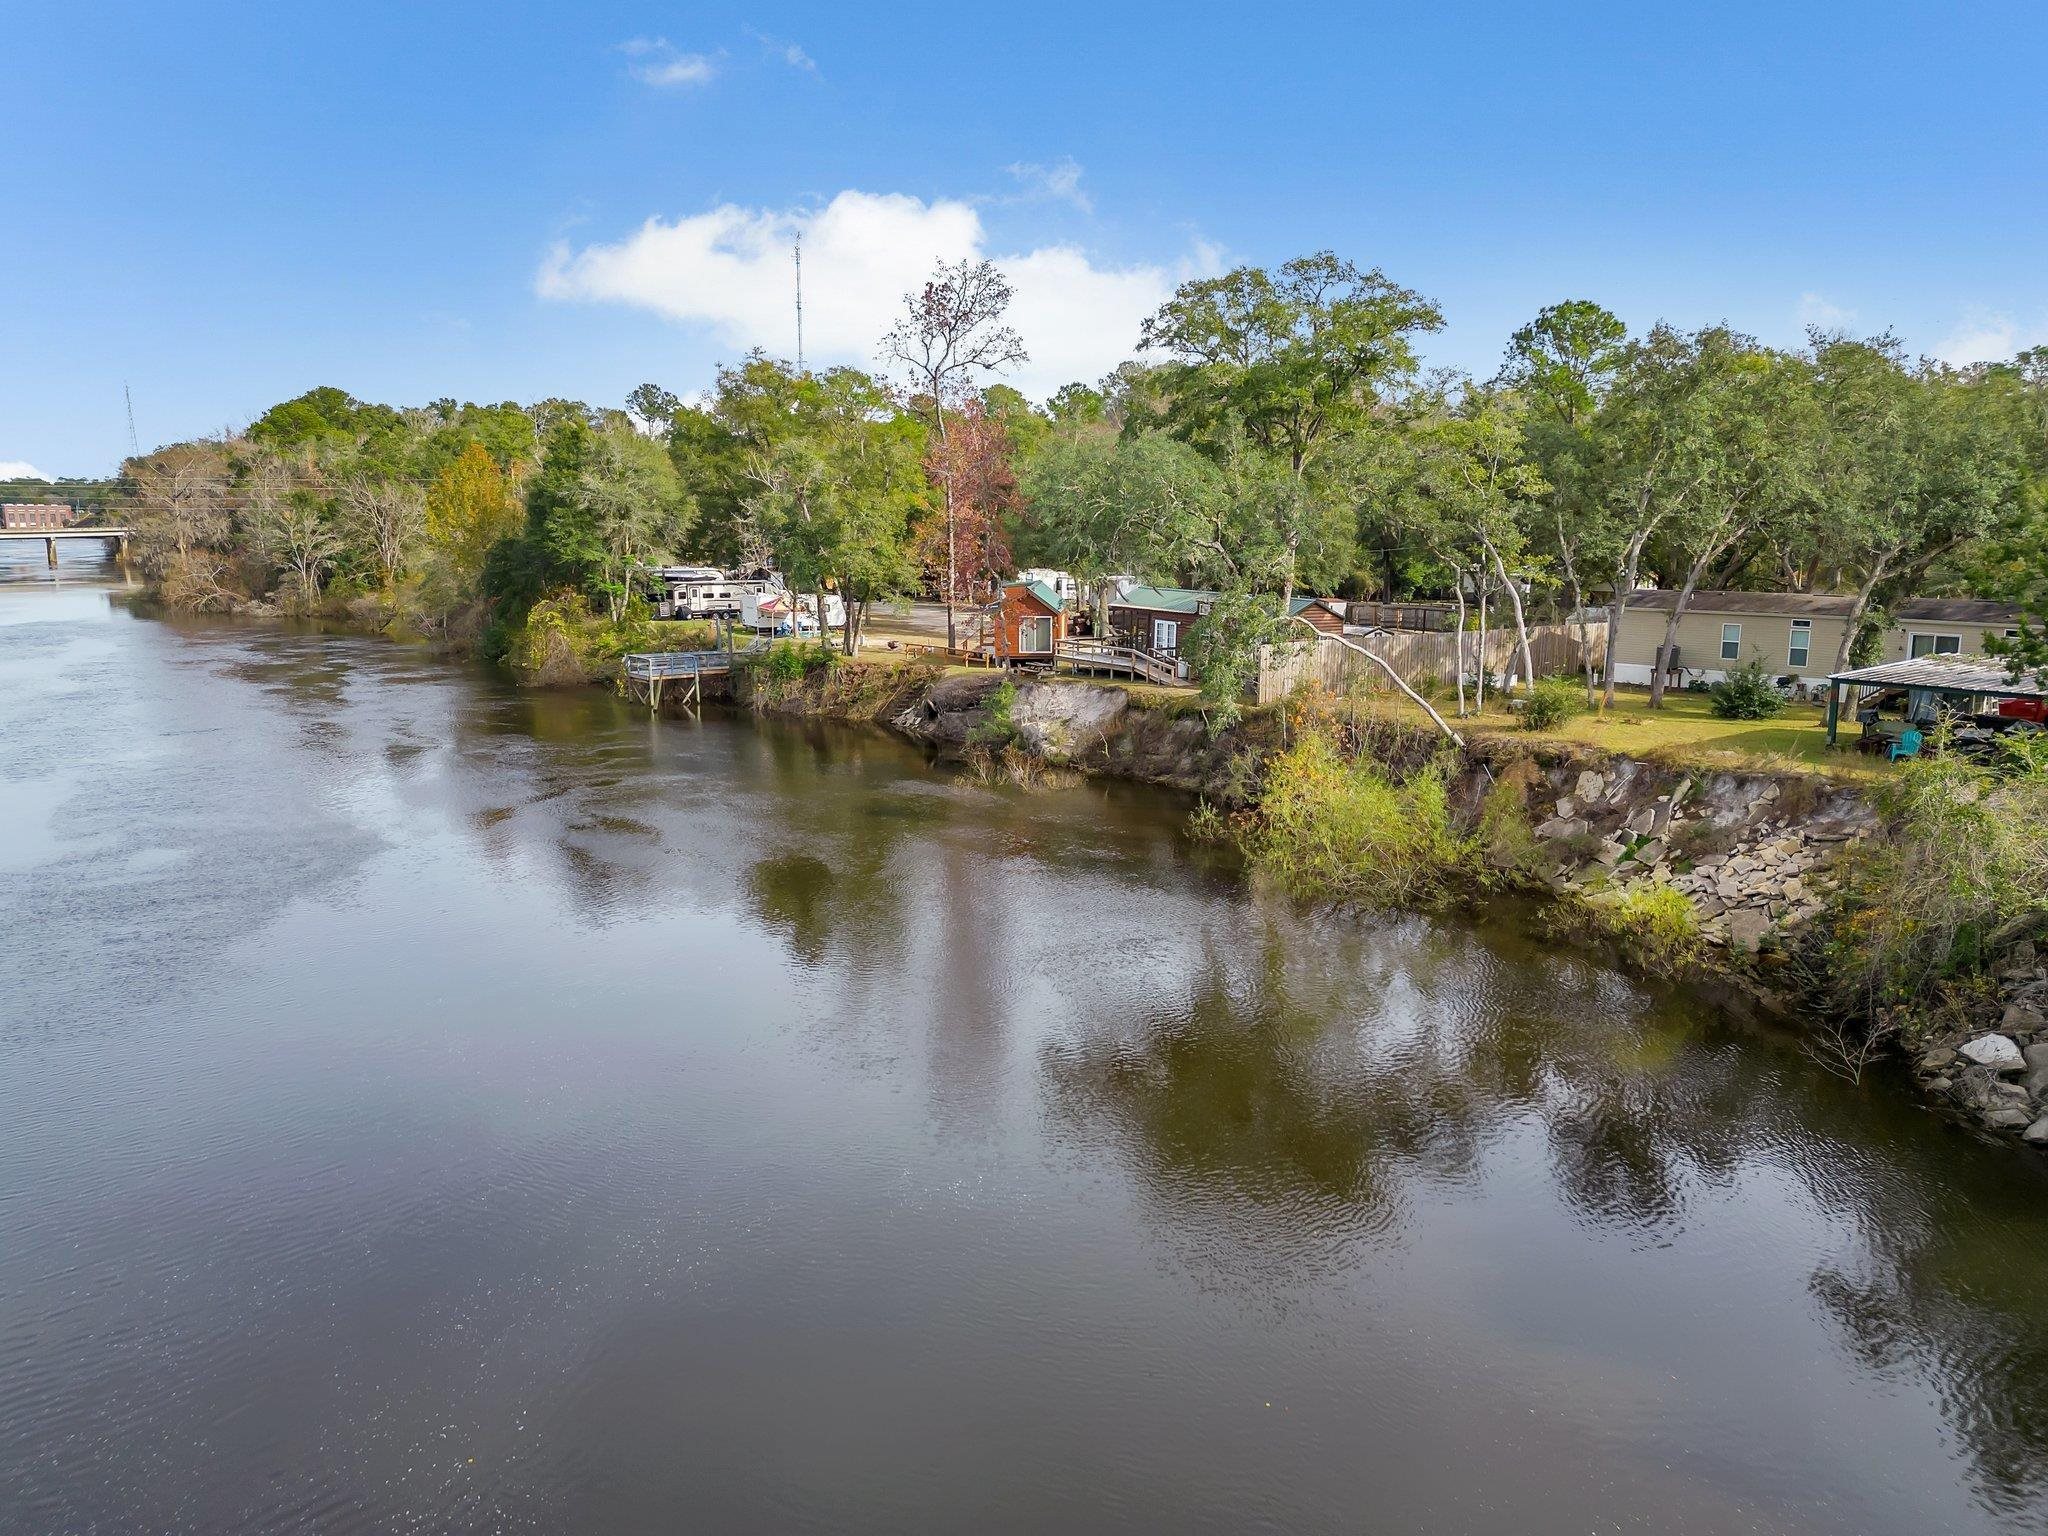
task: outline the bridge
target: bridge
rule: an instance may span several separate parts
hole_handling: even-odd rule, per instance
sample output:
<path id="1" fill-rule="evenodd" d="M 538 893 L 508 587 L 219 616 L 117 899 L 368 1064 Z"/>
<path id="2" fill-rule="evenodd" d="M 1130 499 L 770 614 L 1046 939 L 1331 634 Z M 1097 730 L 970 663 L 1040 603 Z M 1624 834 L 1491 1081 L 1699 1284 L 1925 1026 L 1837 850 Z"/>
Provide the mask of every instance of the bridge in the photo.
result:
<path id="1" fill-rule="evenodd" d="M 57 547 L 60 540 L 99 540 L 111 546 L 111 551 L 117 559 L 126 560 L 130 530 L 125 527 L 76 527 L 58 529 L 0 528 L 0 540 L 40 540 L 45 542 L 49 567 L 55 568 L 58 563 Z"/>

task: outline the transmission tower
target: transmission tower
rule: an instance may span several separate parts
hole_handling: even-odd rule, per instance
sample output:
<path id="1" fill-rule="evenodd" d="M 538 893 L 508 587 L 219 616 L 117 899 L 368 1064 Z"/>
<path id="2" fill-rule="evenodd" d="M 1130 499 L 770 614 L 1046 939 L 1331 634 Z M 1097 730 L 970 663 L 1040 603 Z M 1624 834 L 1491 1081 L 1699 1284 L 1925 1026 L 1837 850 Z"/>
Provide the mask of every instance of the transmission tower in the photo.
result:
<path id="1" fill-rule="evenodd" d="M 794 240 L 795 296 L 797 371 L 801 375 L 804 371 L 803 320 L 801 238 L 800 233 Z"/>
<path id="2" fill-rule="evenodd" d="M 126 409 L 128 433 L 132 457 L 139 456 L 139 445 L 133 413 L 132 396 L 128 385 L 124 380 L 124 401 Z"/>

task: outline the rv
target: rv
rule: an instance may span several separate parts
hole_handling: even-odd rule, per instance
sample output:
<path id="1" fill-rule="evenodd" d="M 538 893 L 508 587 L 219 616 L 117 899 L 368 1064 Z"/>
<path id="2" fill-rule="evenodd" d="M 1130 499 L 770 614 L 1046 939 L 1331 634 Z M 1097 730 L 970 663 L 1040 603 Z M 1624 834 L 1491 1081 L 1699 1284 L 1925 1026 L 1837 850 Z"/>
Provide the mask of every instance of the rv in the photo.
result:
<path id="1" fill-rule="evenodd" d="M 1074 576 L 1067 572 L 1048 568 L 1033 568 L 1020 571 L 1014 580 L 1019 583 L 1041 585 L 1057 595 L 1063 605 L 1073 607 L 1079 602 L 1080 596 L 1079 584 Z"/>
<path id="2" fill-rule="evenodd" d="M 751 629 L 759 636 L 788 637 L 816 637 L 818 633 L 817 596 L 810 594 L 793 594 L 778 588 L 768 592 L 748 595 L 743 599 L 739 617 L 740 627 Z M 838 594 L 827 592 L 824 596 L 825 621 L 828 628 L 839 629 L 845 622 L 844 602 Z"/>
<path id="3" fill-rule="evenodd" d="M 661 591 L 656 610 L 661 619 L 682 620 L 723 618 L 742 619 L 745 600 L 779 590 L 777 583 L 766 577 L 736 577 L 710 567 L 663 567 L 653 573 Z"/>

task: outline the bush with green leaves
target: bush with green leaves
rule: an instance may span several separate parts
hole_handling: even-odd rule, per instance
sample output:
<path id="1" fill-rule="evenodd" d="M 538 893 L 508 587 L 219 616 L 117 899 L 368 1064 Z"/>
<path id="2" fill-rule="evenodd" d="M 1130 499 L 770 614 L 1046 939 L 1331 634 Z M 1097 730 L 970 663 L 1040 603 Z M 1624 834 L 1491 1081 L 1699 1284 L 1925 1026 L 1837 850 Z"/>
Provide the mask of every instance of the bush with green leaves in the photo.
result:
<path id="1" fill-rule="evenodd" d="M 1548 677 L 1538 681 L 1525 701 L 1521 717 L 1522 728 L 1531 731 L 1546 731 L 1555 729 L 1584 712 L 1587 707 L 1583 683 L 1564 677 Z"/>
<path id="2" fill-rule="evenodd" d="M 1737 720 L 1758 720 L 1772 718 L 1782 711 L 1785 701 L 1774 685 L 1770 673 L 1761 661 L 1753 661 L 1731 670 L 1723 681 L 1713 685 L 1710 690 L 1712 712 L 1719 718 Z"/>
<path id="3" fill-rule="evenodd" d="M 1611 932 L 1633 950 L 1633 957 L 1654 970 L 1670 970 L 1696 959 L 1704 946 L 1704 935 L 1697 908 L 1686 894 L 1671 887 L 1644 880 L 1630 885 L 1611 900 L 1597 903 Z"/>
<path id="4" fill-rule="evenodd" d="M 997 687 L 989 692 L 982 701 L 983 720 L 971 730 L 968 739 L 970 744 L 995 749 L 1009 746 L 1017 739 L 1018 733 L 1013 714 L 1018 691 L 1014 682 L 1006 677 Z"/>
<path id="5" fill-rule="evenodd" d="M 1830 939 L 1826 970 L 1844 1005 L 1866 1009 L 1923 1002 L 1953 979 L 1984 971 L 2014 942 L 2048 933 L 2048 766 L 2013 765 L 2004 773 L 1969 763 L 1953 753 L 1903 762 L 1876 790 L 1883 833 L 1858 843 L 1825 924 Z"/>
<path id="6" fill-rule="evenodd" d="M 1347 760 L 1326 737 L 1313 733 L 1270 762 L 1256 819 L 1247 832 L 1244 847 L 1256 866 L 1299 897 L 1343 900 L 1376 907 L 1418 905 L 1442 898 L 1471 867 L 1470 849 L 1453 828 L 1446 772 L 1434 763 L 1399 781 L 1372 762 Z"/>
<path id="7" fill-rule="evenodd" d="M 1196 676 L 1202 699 L 1211 710 L 1212 727 L 1219 730 L 1235 721 L 1241 713 L 1246 695 L 1252 691 L 1259 674 L 1259 648 L 1283 638 L 1286 627 L 1273 598 L 1245 592 L 1226 592 L 1216 599 L 1210 611 L 1192 626 L 1182 642 L 1181 655 Z"/>

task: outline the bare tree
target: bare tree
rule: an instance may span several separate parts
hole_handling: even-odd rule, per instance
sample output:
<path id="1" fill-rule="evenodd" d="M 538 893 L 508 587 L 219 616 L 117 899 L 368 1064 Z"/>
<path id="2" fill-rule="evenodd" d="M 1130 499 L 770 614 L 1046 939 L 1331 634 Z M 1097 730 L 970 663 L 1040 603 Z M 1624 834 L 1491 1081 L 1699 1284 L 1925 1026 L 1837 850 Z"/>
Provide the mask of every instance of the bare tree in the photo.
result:
<path id="1" fill-rule="evenodd" d="M 207 444 L 181 444 L 134 462 L 132 473 L 137 489 L 136 543 L 138 557 L 151 575 L 160 577 L 191 562 L 196 553 L 225 544 L 231 527 L 227 505 L 228 474 L 222 456 Z"/>
<path id="2" fill-rule="evenodd" d="M 317 600 L 325 573 L 339 548 L 339 539 L 321 499 L 310 492 L 294 488 L 288 464 L 267 455 L 255 464 L 248 486 L 248 520 L 257 549 L 296 579 L 300 607 L 310 609 Z"/>
<path id="3" fill-rule="evenodd" d="M 424 496 L 421 487 L 388 481 L 375 481 L 359 476 L 351 480 L 343 491 L 344 517 L 353 536 L 368 547 L 377 563 L 383 588 L 388 592 L 407 566 L 411 554 L 425 531 Z"/>
<path id="4" fill-rule="evenodd" d="M 1012 367 L 1029 360 L 1020 335 L 1002 321 L 1014 294 L 1010 284 L 990 261 L 941 263 L 921 291 L 905 295 L 905 313 L 880 342 L 885 361 L 905 375 L 914 401 L 925 401 L 943 450 L 948 435 L 947 410 L 957 407 L 979 377 Z M 954 493 L 949 472 L 940 475 L 946 525 L 947 572 L 945 586 L 949 650 L 957 645 Z M 942 450 L 935 461 L 943 465 L 949 458 Z"/>

